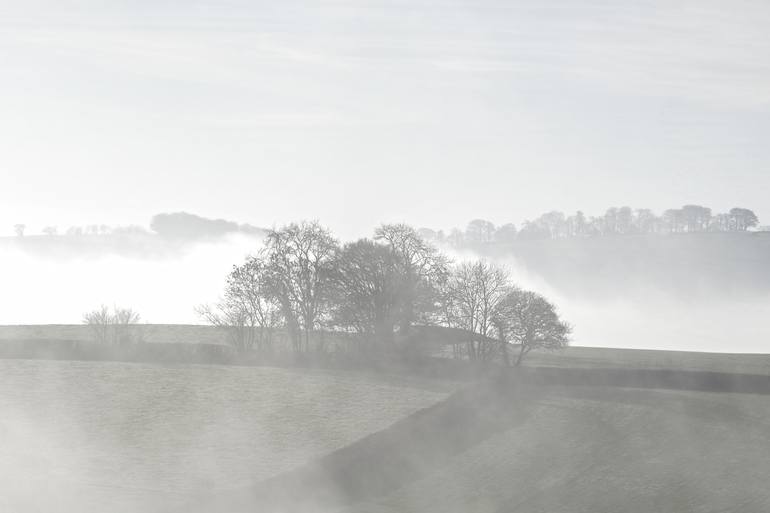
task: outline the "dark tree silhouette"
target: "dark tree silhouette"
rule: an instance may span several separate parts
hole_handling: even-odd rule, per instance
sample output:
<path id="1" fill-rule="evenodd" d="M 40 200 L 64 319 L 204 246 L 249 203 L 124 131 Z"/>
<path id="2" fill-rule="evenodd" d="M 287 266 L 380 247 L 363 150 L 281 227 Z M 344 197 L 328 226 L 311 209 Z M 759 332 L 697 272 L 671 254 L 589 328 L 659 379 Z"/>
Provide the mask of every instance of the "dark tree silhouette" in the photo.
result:
<path id="1" fill-rule="evenodd" d="M 501 243 L 510 243 L 515 241 L 517 237 L 517 229 L 514 223 L 508 223 L 499 227 L 496 231 L 494 237 L 494 241 Z"/>
<path id="2" fill-rule="evenodd" d="M 281 311 L 296 352 L 309 351 L 310 333 L 320 326 L 320 321 L 329 311 L 329 300 L 331 293 L 331 282 L 329 278 L 338 246 L 337 241 L 326 228 L 315 222 L 293 223 L 278 230 L 270 231 L 266 239 L 263 255 L 267 262 L 266 279 L 272 295 L 281 306 Z"/>
<path id="3" fill-rule="evenodd" d="M 500 338 L 518 347 L 518 353 L 513 363 L 518 366 L 527 354 L 533 350 L 538 349 L 555 350 L 568 346 L 571 327 L 560 319 L 553 304 L 537 293 L 516 288 L 512 288 L 501 301 L 498 310 L 498 323 L 501 331 Z"/>
<path id="4" fill-rule="evenodd" d="M 748 209 L 735 207 L 730 210 L 729 213 L 732 229 L 739 231 L 744 231 L 750 228 L 752 228 L 758 225 L 759 221 L 754 212 Z"/>
<path id="5" fill-rule="evenodd" d="M 448 259 L 435 248 L 419 236 L 415 229 L 405 224 L 386 224 L 378 228 L 375 233 L 375 240 L 385 243 L 395 255 L 399 266 L 400 280 L 402 284 L 401 295 L 399 302 L 399 332 L 403 335 L 408 334 L 410 326 L 422 315 L 429 315 L 435 307 L 435 297 L 438 284 L 447 279 L 448 270 Z"/>
<path id="6" fill-rule="evenodd" d="M 403 277 L 398 255 L 387 246 L 368 239 L 362 239 L 345 245 L 334 260 L 330 276 L 333 286 L 332 316 L 334 324 L 345 330 L 352 330 L 364 336 L 376 345 L 391 344 L 393 340 L 394 329 L 399 316 L 400 303 L 403 297 Z"/>
<path id="7" fill-rule="evenodd" d="M 710 208 L 697 205 L 686 205 L 682 207 L 681 212 L 682 221 L 687 232 L 698 232 L 707 230 L 712 218 L 712 213 Z"/>
<path id="8" fill-rule="evenodd" d="M 495 225 L 489 221 L 481 219 L 475 219 L 470 221 L 465 232 L 465 238 L 470 243 L 482 244 L 492 242 L 495 234 Z"/>
<path id="9" fill-rule="evenodd" d="M 759 220 L 754 212 L 748 209 L 735 207 L 728 213 L 713 214 L 710 208 L 701 205 L 689 204 L 677 209 L 666 209 L 659 218 L 651 209 L 633 209 L 627 206 L 610 208 L 601 216 L 588 218 L 580 211 L 569 217 L 558 211 L 548 212 L 531 221 L 525 221 L 517 233 L 513 224 L 507 224 L 496 231 L 492 240 L 499 243 L 509 244 L 518 241 L 522 241 L 571 237 L 588 237 L 645 234 L 659 234 L 740 231 L 746 231 L 759 225 Z M 446 241 L 452 245 L 459 247 L 468 244 L 477 244 L 481 242 L 489 242 L 483 220 L 474 220 L 465 232 L 454 229 Z"/>

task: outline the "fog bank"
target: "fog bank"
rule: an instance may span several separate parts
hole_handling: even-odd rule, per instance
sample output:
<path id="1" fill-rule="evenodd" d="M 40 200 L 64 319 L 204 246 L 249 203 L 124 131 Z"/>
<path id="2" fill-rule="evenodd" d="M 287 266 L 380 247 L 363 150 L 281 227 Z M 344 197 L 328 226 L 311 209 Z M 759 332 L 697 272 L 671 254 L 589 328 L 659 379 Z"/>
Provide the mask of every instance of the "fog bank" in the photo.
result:
<path id="1" fill-rule="evenodd" d="M 259 238 L 242 234 L 232 234 L 222 238 L 158 247 L 151 251 L 72 251 L 67 253 L 26 250 L 18 244 L 0 244 L 0 282 L 4 285 L 0 298 L 0 324 L 79 324 L 85 312 L 104 304 L 131 307 L 141 314 L 143 322 L 170 324 L 202 323 L 194 310 L 197 305 L 215 301 L 222 292 L 225 277 L 233 265 L 260 248 Z M 620 272 L 609 292 L 607 277 L 596 277 L 597 287 L 590 287 L 594 278 L 586 271 L 570 282 L 562 281 L 563 271 L 549 272 L 550 267 L 527 265 L 514 256 L 497 254 L 490 257 L 508 268 L 514 281 L 521 286 L 542 293 L 557 305 L 560 313 L 574 328 L 573 345 L 609 347 L 728 352 L 769 352 L 770 328 L 770 294 L 759 291 L 742 297 L 720 295 L 718 288 L 701 290 L 697 295 L 683 293 L 658 277 L 648 279 L 640 286 L 640 280 L 624 279 Z M 477 258 L 477 253 L 448 251 L 455 261 Z"/>
<path id="2" fill-rule="evenodd" d="M 562 268 L 555 272 L 541 262 L 524 263 L 520 258 L 499 253 L 489 258 L 508 269 L 514 282 L 525 288 L 540 292 L 557 305 L 560 315 L 573 326 L 573 345 L 586 346 L 691 351 L 770 353 L 770 293 L 755 289 L 745 294 L 725 294 L 717 287 L 704 287 L 694 293 L 659 277 L 643 280 L 633 279 L 630 272 L 614 275 L 614 287 L 607 287 L 607 276 L 592 275 L 589 269 L 574 270 L 582 275 L 565 283 Z M 451 256 L 456 260 L 479 258 L 479 254 L 471 251 L 454 251 Z M 596 281 L 596 287 L 591 286 L 591 281 Z"/>
<path id="3" fill-rule="evenodd" d="M 259 239 L 250 236 L 233 234 L 223 238 L 168 247 L 166 251 L 129 254 L 113 252 L 80 252 L 50 255 L 43 252 L 26 251 L 17 245 L 0 245 L 0 281 L 3 285 L 3 292 L 0 296 L 0 324 L 31 324 L 80 323 L 84 313 L 102 304 L 129 307 L 139 312 L 144 322 L 157 323 L 196 323 L 201 322 L 194 310 L 196 305 L 216 300 L 222 290 L 225 277 L 233 265 L 243 260 L 245 256 L 259 250 Z"/>

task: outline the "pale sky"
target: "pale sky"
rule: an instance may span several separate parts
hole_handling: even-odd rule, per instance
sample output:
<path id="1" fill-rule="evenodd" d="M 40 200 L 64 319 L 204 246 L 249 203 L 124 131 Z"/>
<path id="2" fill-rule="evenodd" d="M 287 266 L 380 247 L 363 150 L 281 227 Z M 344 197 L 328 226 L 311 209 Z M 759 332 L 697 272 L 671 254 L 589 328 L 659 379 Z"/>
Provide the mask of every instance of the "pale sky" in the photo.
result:
<path id="1" fill-rule="evenodd" d="M 697 202 L 721 211 L 737 205 L 753 208 L 766 225 L 770 220 L 770 1 L 575 1 L 564 0 L 224 1 L 162 0 L 0 0 L 0 234 L 10 234 L 14 223 L 26 223 L 32 233 L 47 225 L 147 223 L 152 213 L 181 210 L 265 226 L 316 217 L 346 238 L 369 233 L 378 222 L 398 220 L 438 228 L 462 226 L 475 217 L 517 223 L 551 209 L 597 214 L 613 204 L 661 209 Z"/>

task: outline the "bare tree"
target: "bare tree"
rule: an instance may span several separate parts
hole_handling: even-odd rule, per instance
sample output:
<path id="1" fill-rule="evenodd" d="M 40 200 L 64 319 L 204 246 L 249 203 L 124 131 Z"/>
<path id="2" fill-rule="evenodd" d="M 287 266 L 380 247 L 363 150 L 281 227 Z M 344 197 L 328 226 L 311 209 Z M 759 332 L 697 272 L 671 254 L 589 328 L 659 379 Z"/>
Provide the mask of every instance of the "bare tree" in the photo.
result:
<path id="1" fill-rule="evenodd" d="M 514 223 L 508 223 L 499 227 L 496 231 L 494 237 L 495 241 L 501 243 L 511 243 L 515 241 L 517 236 L 517 229 Z"/>
<path id="2" fill-rule="evenodd" d="M 426 317 L 432 314 L 436 306 L 436 287 L 448 278 L 448 259 L 433 246 L 424 241 L 413 228 L 405 224 L 387 224 L 379 227 L 375 233 L 375 240 L 385 242 L 397 259 L 402 287 L 399 300 L 399 331 L 401 335 L 406 335 L 414 321 L 422 315 Z"/>
<path id="3" fill-rule="evenodd" d="M 493 338 L 499 326 L 494 322 L 500 315 L 500 306 L 509 289 L 507 272 L 502 268 L 483 261 L 461 263 L 454 269 L 450 279 L 451 301 L 458 326 L 468 332 L 467 355 L 470 360 L 489 360 L 497 356 L 500 343 Z"/>
<path id="4" fill-rule="evenodd" d="M 480 244 L 492 242 L 495 232 L 495 225 L 489 221 L 482 219 L 475 219 L 470 221 L 466 229 L 465 234 L 466 241 L 473 243 Z"/>
<path id="5" fill-rule="evenodd" d="M 420 237 L 427 241 L 436 241 L 438 238 L 438 232 L 430 228 L 422 227 L 417 230 Z"/>
<path id="6" fill-rule="evenodd" d="M 274 230 L 268 233 L 263 254 L 267 263 L 267 281 L 275 298 L 278 302 L 296 352 L 309 351 L 310 333 L 319 326 L 320 321 L 329 311 L 329 297 L 331 293 L 330 267 L 338 248 L 337 241 L 326 228 L 315 222 L 293 223 L 279 230 Z"/>
<path id="7" fill-rule="evenodd" d="M 25 232 L 26 226 L 25 224 L 15 224 L 14 226 L 14 230 L 17 237 L 23 237 Z"/>
<path id="8" fill-rule="evenodd" d="M 749 228 L 752 228 L 758 225 L 759 221 L 755 213 L 748 209 L 735 207 L 731 209 L 729 213 L 732 228 L 737 231 L 745 231 Z"/>
<path id="9" fill-rule="evenodd" d="M 539 220 L 531 221 L 525 220 L 518 234 L 518 238 L 524 240 L 534 240 L 547 239 L 551 237 L 551 233 L 548 227 Z"/>
<path id="10" fill-rule="evenodd" d="M 518 346 L 519 351 L 513 364 L 518 366 L 529 352 L 535 349 L 542 349 L 551 350 L 560 349 L 568 345 L 571 327 L 560 319 L 553 304 L 537 293 L 516 288 L 512 288 L 505 296 L 498 308 L 496 321 L 501 331 L 500 335 L 503 340 Z"/>
<path id="11" fill-rule="evenodd" d="M 85 314 L 83 320 L 84 324 L 88 325 L 95 340 L 100 343 L 123 344 L 137 343 L 141 341 L 141 334 L 137 328 L 140 318 L 140 314 L 129 308 L 122 308 L 115 306 L 111 311 L 107 306 L 103 305 L 99 308 Z"/>
<path id="12" fill-rule="evenodd" d="M 393 341 L 394 329 L 398 319 L 400 302 L 403 293 L 402 289 L 404 285 L 397 254 L 387 246 L 368 239 L 361 239 L 344 246 L 335 260 L 331 274 L 331 279 L 334 285 L 333 317 L 336 325 L 346 330 L 352 330 L 373 341 L 375 345 L 390 345 Z"/>
<path id="13" fill-rule="evenodd" d="M 705 231 L 708 227 L 712 218 L 712 213 L 710 208 L 705 207 L 698 205 L 686 205 L 681 208 L 682 220 L 686 228 L 687 232 L 696 232 Z"/>
<path id="14" fill-rule="evenodd" d="M 140 320 L 140 315 L 136 312 L 129 308 L 123 308 L 115 307 L 113 310 L 112 331 L 113 329 L 113 342 L 119 344 L 126 344 L 140 342 L 140 334 L 136 328 Z"/>
<path id="15" fill-rule="evenodd" d="M 255 347 L 262 352 L 269 352 L 272 348 L 273 332 L 281 323 L 280 309 L 268 281 L 266 260 L 261 257 L 249 257 L 243 265 L 235 266 L 227 278 L 224 296 L 216 305 L 202 305 L 196 309 L 197 313 L 210 324 L 227 330 L 230 344 L 240 352 L 247 352 Z"/>
<path id="16" fill-rule="evenodd" d="M 681 209 L 669 209 L 663 212 L 663 220 L 668 232 L 671 233 L 677 233 L 683 231 L 684 222 L 683 218 L 683 214 Z"/>
<path id="17" fill-rule="evenodd" d="M 548 232 L 548 236 L 551 238 L 560 238 L 566 236 L 566 224 L 565 215 L 559 211 L 552 211 L 541 215 L 535 222 L 543 229 Z"/>
<path id="18" fill-rule="evenodd" d="M 110 326 L 112 322 L 112 316 L 107 305 L 102 305 L 99 309 L 86 313 L 83 318 L 83 323 L 88 326 L 95 341 L 99 343 L 107 343 L 110 339 Z"/>
<path id="19" fill-rule="evenodd" d="M 633 218 L 633 210 L 628 206 L 624 206 L 617 209 L 616 214 L 616 224 L 615 228 L 617 233 L 622 234 L 627 234 L 632 232 L 634 227 Z"/>
<path id="20" fill-rule="evenodd" d="M 465 234 L 460 229 L 456 228 L 452 228 L 449 234 L 446 238 L 447 242 L 454 247 L 459 247 L 463 245 L 465 241 Z"/>
<path id="21" fill-rule="evenodd" d="M 256 344 L 258 349 L 262 351 L 267 351 L 271 349 L 274 329 L 279 326 L 281 321 L 280 308 L 268 281 L 268 263 L 262 255 L 258 257 L 249 257 L 244 264 L 235 267 L 228 278 L 226 295 L 231 303 L 235 304 L 244 312 L 248 324 L 252 329 L 252 344 Z"/>
<path id="22" fill-rule="evenodd" d="M 635 218 L 634 222 L 639 232 L 645 234 L 654 233 L 658 227 L 658 220 L 653 212 L 649 209 L 637 209 L 635 213 Z"/>

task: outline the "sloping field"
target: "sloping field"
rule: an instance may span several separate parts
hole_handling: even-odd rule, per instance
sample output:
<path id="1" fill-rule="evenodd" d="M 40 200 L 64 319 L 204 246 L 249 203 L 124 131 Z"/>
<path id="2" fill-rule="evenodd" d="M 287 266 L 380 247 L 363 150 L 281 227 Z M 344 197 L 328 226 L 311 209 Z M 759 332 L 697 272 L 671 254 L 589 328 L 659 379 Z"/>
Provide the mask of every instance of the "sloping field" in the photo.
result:
<path id="1" fill-rule="evenodd" d="M 770 512 L 770 356 L 579 348 L 557 353 L 532 354 L 525 368 L 501 381 L 459 385 L 450 382 L 355 372 L 188 365 L 150 365 L 110 362 L 0 360 L 0 511 L 126 512 L 147 511 L 351 513 L 422 512 L 581 512 L 716 511 Z M 162 342 L 201 341 L 208 327 L 149 326 Z M 37 337 L 67 340 L 84 327 L 41 327 Z M 0 326 L 0 339 L 12 340 L 20 328 Z"/>
<path id="2" fill-rule="evenodd" d="M 40 512 L 84 513 L 109 512 L 141 512 L 181 503 L 197 493 L 246 485 L 294 468 L 312 459 L 345 446 L 447 396 L 456 387 L 452 383 L 342 371 L 292 370 L 258 367 L 133 364 L 129 363 L 28 360 L 0 360 L 0 511 L 17 513 Z"/>
<path id="3" fill-rule="evenodd" d="M 141 324 L 137 326 L 140 331 L 142 339 L 148 343 L 194 343 L 227 344 L 227 334 L 225 330 L 213 326 L 197 325 Z M 49 324 L 51 325 L 0 325 L 0 344 L 4 341 L 25 340 L 45 340 L 88 341 L 94 339 L 88 326 L 81 324 L 65 325 Z"/>
<path id="4" fill-rule="evenodd" d="M 205 503 L 199 511 L 247 511 L 380 513 L 401 512 L 591 512 L 725 511 L 770 512 L 770 395 L 580 386 L 533 386 L 517 380 L 506 384 L 482 385 L 462 391 L 444 401 L 299 470 Z"/>
<path id="5" fill-rule="evenodd" d="M 512 425 L 450 459 L 440 469 L 382 497 L 370 499 L 347 509 L 358 512 L 414 511 L 433 512 L 608 512 L 693 511 L 714 512 L 723 511 L 764 512 L 770 510 L 770 492 L 767 486 L 770 472 L 770 402 L 766 396 L 726 397 L 715 394 L 665 391 L 605 390 L 595 389 L 553 390 L 531 401 L 525 401 Z"/>
<path id="6" fill-rule="evenodd" d="M 556 352 L 532 352 L 525 362 L 525 366 L 536 367 L 601 368 L 652 369 L 673 369 L 678 370 L 720 372 L 739 374 L 757 374 L 770 375 L 770 355 L 765 354 L 716 353 L 606 348 L 580 347 L 569 347 L 562 351 Z"/>

